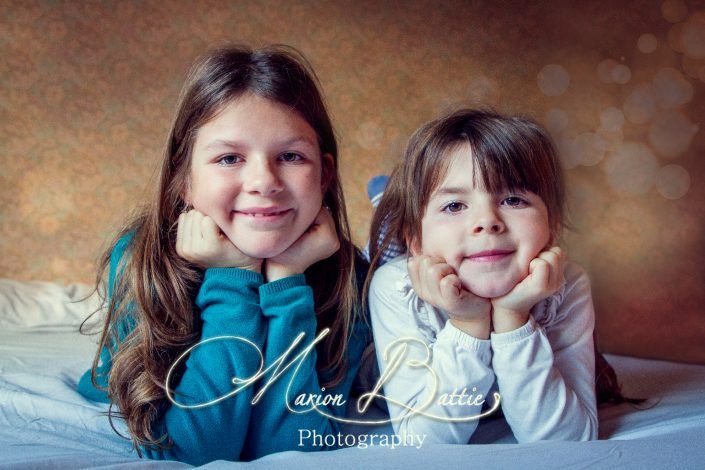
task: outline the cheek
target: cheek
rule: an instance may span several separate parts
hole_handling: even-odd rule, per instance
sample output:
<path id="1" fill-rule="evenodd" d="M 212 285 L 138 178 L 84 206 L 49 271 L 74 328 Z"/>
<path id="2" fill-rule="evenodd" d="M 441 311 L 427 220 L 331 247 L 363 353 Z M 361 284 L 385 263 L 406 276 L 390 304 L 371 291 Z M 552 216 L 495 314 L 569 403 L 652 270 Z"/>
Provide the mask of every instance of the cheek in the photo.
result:
<path id="1" fill-rule="evenodd" d="M 425 255 L 441 257 L 445 259 L 449 245 L 448 241 L 449 231 L 440 226 L 437 221 L 427 220 L 422 222 L 421 232 L 422 230 L 421 252 Z"/>
<path id="2" fill-rule="evenodd" d="M 524 247 L 522 255 L 523 261 L 525 261 L 527 269 L 529 262 L 538 256 L 543 251 L 547 248 L 551 238 L 551 234 L 547 223 L 539 222 L 529 226 L 526 231 L 527 234 L 524 238 Z"/>
<path id="3" fill-rule="evenodd" d="M 189 192 L 190 196 L 190 203 L 194 208 L 211 217 L 219 217 L 220 213 L 227 209 L 231 208 L 234 199 L 238 191 L 238 185 L 230 179 L 230 181 L 214 176 L 209 178 L 202 175 L 200 179 L 192 179 L 191 188 Z"/>

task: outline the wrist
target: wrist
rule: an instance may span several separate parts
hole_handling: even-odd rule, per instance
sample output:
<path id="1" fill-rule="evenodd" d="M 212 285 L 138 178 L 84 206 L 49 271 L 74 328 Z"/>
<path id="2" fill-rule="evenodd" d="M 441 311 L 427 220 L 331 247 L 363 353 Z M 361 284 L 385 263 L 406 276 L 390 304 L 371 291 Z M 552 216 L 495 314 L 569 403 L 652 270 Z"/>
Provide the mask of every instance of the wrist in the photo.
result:
<path id="1" fill-rule="evenodd" d="M 250 271 L 261 274 L 262 272 L 262 263 L 261 261 L 256 263 L 250 264 L 240 267 L 240 269 L 242 269 Z"/>
<path id="2" fill-rule="evenodd" d="M 515 330 L 525 325 L 529 317 L 529 311 L 521 309 L 510 309 L 499 307 L 495 307 L 492 312 L 492 328 L 495 333 L 503 333 Z"/>
<path id="3" fill-rule="evenodd" d="M 289 266 L 281 265 L 273 262 L 265 261 L 265 267 L 266 281 L 271 282 L 276 281 L 281 279 L 299 274 L 303 274 L 304 270 Z"/>
<path id="4" fill-rule="evenodd" d="M 449 320 L 454 327 L 475 338 L 484 340 L 489 339 L 490 333 L 490 317 L 471 320 L 466 320 L 457 318 L 451 316 Z"/>

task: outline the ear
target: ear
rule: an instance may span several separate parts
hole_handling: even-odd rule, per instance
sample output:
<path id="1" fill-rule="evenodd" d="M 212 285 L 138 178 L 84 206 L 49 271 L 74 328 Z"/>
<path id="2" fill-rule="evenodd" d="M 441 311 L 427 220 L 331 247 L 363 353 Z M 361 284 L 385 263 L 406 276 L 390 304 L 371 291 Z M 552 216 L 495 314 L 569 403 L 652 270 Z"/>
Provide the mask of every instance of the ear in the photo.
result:
<path id="1" fill-rule="evenodd" d="M 321 186 L 322 194 L 325 194 L 329 186 L 332 181 L 335 174 L 335 163 L 333 157 L 330 153 L 326 153 L 321 156 L 322 171 Z"/>

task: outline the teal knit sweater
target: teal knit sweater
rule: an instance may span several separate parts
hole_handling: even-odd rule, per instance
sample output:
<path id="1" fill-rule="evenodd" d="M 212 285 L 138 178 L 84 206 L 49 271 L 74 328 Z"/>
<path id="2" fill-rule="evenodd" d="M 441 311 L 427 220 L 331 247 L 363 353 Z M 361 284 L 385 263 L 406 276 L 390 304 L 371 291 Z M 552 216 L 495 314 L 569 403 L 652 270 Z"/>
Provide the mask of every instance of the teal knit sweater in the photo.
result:
<path id="1" fill-rule="evenodd" d="M 360 358 L 369 338 L 369 330 L 364 322 L 356 322 L 349 339 L 347 354 L 348 368 L 346 377 L 336 386 L 322 392 L 316 365 L 316 348 L 294 360 L 316 337 L 316 321 L 312 289 L 307 285 L 303 273 L 265 284 L 261 274 L 236 268 L 215 268 L 205 270 L 204 279 L 196 298 L 196 304 L 201 313 L 202 326 L 200 343 L 189 355 L 178 385 L 170 384 L 173 396 L 179 404 L 192 406 L 207 403 L 229 395 L 220 401 L 200 408 L 184 408 L 170 403 L 153 424 L 154 436 L 166 432 L 174 444 L 167 450 L 142 447 L 143 454 L 153 459 L 171 459 L 198 465 L 215 460 L 252 460 L 271 453 L 288 450 L 320 451 L 306 439 L 300 447 L 300 429 L 325 435 L 339 432 L 339 423 L 315 411 L 306 411 L 312 406 L 295 406 L 296 397 L 338 397 L 338 404 L 348 400 L 352 382 L 359 368 Z M 123 237 L 116 245 L 111 255 L 109 274 L 108 297 L 112 296 L 119 263 L 129 245 L 130 237 Z M 91 400 L 108 402 L 107 393 L 92 386 L 89 369 L 80 379 L 77 391 Z M 105 389 L 112 364 L 112 348 L 103 347 L 97 372 L 97 383 Z M 276 365 L 260 378 L 246 386 L 232 378 L 247 379 L 268 368 L 289 349 L 299 333 L 304 333 L 303 340 L 286 357 L 277 370 Z M 128 316 L 118 326 L 118 339 L 122 342 L 134 327 L 134 320 Z M 318 406 L 321 411 L 336 416 L 344 416 L 346 404 Z M 252 400 L 266 384 L 267 388 L 254 406 Z M 365 267 L 361 262 L 358 268 L 358 280 Z M 291 367 L 283 371 L 291 361 Z"/>

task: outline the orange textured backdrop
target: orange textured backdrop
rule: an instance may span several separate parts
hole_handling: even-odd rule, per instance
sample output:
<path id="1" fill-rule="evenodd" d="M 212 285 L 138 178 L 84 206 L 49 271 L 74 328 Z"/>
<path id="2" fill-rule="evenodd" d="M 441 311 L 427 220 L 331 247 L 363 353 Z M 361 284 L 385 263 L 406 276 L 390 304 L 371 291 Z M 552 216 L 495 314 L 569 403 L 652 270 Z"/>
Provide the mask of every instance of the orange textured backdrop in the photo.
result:
<path id="1" fill-rule="evenodd" d="M 705 362 L 705 140 L 701 126 L 705 116 L 705 5 L 681 0 L 612 2 L 404 1 L 395 2 L 185 1 L 15 1 L 1 0 L 0 13 L 0 276 L 24 280 L 92 281 L 95 257 L 132 208 L 145 197 L 163 146 L 180 85 L 194 57 L 224 42 L 289 43 L 304 52 L 317 70 L 340 137 L 343 179 L 356 242 L 364 243 L 372 212 L 364 190 L 369 177 L 391 171 L 409 134 L 422 123 L 458 105 L 490 106 L 500 111 L 530 115 L 548 127 L 561 150 L 566 169 L 574 231 L 564 234 L 570 255 L 590 272 L 594 287 L 601 349 L 617 353 Z"/>

